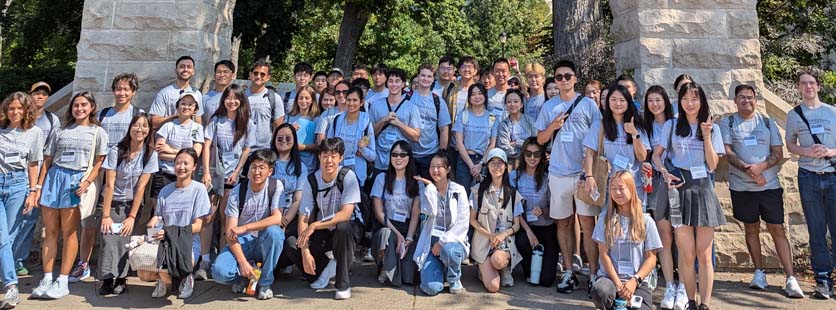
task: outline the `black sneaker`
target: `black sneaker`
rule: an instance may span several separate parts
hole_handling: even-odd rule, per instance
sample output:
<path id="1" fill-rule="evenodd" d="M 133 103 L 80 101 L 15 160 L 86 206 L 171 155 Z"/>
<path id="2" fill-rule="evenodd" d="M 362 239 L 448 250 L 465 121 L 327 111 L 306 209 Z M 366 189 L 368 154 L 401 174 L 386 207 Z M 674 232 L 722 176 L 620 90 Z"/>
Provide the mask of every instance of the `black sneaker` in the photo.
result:
<path id="1" fill-rule="evenodd" d="M 814 291 L 813 297 L 815 298 L 822 299 L 829 299 L 831 295 L 831 289 L 827 283 L 823 281 L 817 281 L 816 287 Z"/>
<path id="2" fill-rule="evenodd" d="M 104 279 L 102 285 L 98 290 L 98 294 L 103 296 L 105 295 L 109 295 L 113 294 L 114 288 L 114 280 L 112 279 Z"/>
<path id="3" fill-rule="evenodd" d="M 698 308 L 698 310 L 709 310 L 711 309 L 707 306 L 709 305 L 704 304 L 700 304 Z"/>
<path id="4" fill-rule="evenodd" d="M 573 292 L 573 290 L 579 287 L 579 282 L 577 278 L 572 271 L 565 271 L 562 276 L 560 281 L 557 285 L 557 293 L 569 294 Z"/>
<path id="5" fill-rule="evenodd" d="M 127 288 L 126 279 L 122 278 L 118 278 L 115 280 L 115 284 L 113 290 L 113 294 L 118 295 L 127 292 Z"/>
<path id="6" fill-rule="evenodd" d="M 685 309 L 688 310 L 698 310 L 698 308 L 695 300 L 689 300 L 687 305 Z"/>

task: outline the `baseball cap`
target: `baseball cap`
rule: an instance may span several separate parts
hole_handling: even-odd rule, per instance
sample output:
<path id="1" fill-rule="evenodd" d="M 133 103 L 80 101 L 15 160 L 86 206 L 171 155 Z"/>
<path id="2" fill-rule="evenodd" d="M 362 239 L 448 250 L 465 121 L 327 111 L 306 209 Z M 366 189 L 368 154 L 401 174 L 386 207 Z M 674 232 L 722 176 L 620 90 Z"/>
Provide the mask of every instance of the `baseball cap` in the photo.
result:
<path id="1" fill-rule="evenodd" d="M 182 99 L 187 96 L 191 96 L 194 100 L 197 100 L 196 92 L 195 92 L 191 90 L 181 90 L 180 93 L 178 100 L 178 101 Z"/>
<path id="2" fill-rule="evenodd" d="M 43 88 L 50 94 L 52 93 L 50 85 L 43 81 L 39 81 L 35 83 L 30 87 L 30 93 L 32 93 L 39 89 Z"/>
<path id="3" fill-rule="evenodd" d="M 331 75 L 333 73 L 337 73 L 341 76 L 345 76 L 343 70 L 337 67 L 333 67 L 335 68 L 332 68 L 328 75 Z"/>
<path id="4" fill-rule="evenodd" d="M 507 163 L 507 156 L 503 150 L 498 148 L 492 148 L 488 153 L 487 158 L 485 162 L 489 162 L 494 158 L 498 158 L 504 162 Z"/>

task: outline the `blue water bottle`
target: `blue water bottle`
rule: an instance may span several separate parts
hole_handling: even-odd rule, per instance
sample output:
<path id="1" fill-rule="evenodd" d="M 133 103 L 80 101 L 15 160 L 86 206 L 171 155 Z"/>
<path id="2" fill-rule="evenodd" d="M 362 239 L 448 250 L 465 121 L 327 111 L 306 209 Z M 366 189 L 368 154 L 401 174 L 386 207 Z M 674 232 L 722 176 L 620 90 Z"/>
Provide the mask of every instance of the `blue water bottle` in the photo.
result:
<path id="1" fill-rule="evenodd" d="M 620 297 L 619 297 L 615 299 L 614 304 L 614 310 L 627 310 L 627 301 L 624 299 Z"/>
<path id="2" fill-rule="evenodd" d="M 540 277 L 542 266 L 543 257 L 544 251 L 544 247 L 541 243 L 533 247 L 531 259 L 530 278 L 529 276 L 528 282 L 535 285 L 539 284 Z"/>

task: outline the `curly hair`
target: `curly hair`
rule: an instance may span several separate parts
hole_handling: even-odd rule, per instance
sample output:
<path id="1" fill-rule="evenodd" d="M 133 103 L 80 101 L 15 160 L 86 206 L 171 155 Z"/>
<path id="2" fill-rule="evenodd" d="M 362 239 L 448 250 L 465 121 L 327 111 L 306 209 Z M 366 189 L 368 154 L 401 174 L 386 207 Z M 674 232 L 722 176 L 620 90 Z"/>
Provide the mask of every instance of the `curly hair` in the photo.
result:
<path id="1" fill-rule="evenodd" d="M 26 93 L 18 91 L 7 96 L 0 104 L 0 127 L 7 128 L 11 122 L 8 118 L 7 113 L 10 105 L 15 102 L 19 102 L 23 106 L 24 114 L 20 124 L 23 129 L 31 129 L 35 124 L 35 109 L 31 102 L 31 97 Z"/>

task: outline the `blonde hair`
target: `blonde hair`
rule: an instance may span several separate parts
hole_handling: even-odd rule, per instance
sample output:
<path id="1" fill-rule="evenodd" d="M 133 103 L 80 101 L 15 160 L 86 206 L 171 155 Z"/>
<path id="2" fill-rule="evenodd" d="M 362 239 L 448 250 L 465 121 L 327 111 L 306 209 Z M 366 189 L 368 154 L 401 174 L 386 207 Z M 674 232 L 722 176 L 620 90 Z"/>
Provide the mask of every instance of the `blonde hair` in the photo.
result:
<path id="1" fill-rule="evenodd" d="M 614 173 L 610 182 L 610 200 L 610 205 L 606 215 L 605 224 L 605 234 L 607 245 L 613 245 L 616 238 L 621 237 L 622 231 L 617 214 L 617 205 L 613 198 L 613 184 L 620 180 L 626 187 L 628 191 L 631 218 L 629 230 L 631 240 L 635 242 L 642 242 L 646 237 L 646 230 L 644 218 L 642 210 L 642 203 L 638 196 L 635 180 L 631 172 L 623 170 Z"/>
<path id="2" fill-rule="evenodd" d="M 524 71 L 527 76 L 530 73 L 534 73 L 539 74 L 545 77 L 546 72 L 544 66 L 541 64 L 534 62 L 526 64 Z"/>
<path id="3" fill-rule="evenodd" d="M 31 102 L 31 98 L 27 93 L 17 91 L 7 96 L 0 104 L 0 127 L 5 128 L 9 127 L 11 122 L 8 118 L 7 114 L 9 107 L 9 105 L 16 101 L 22 105 L 24 113 L 20 126 L 24 129 L 31 129 L 35 124 L 35 109 Z"/>

